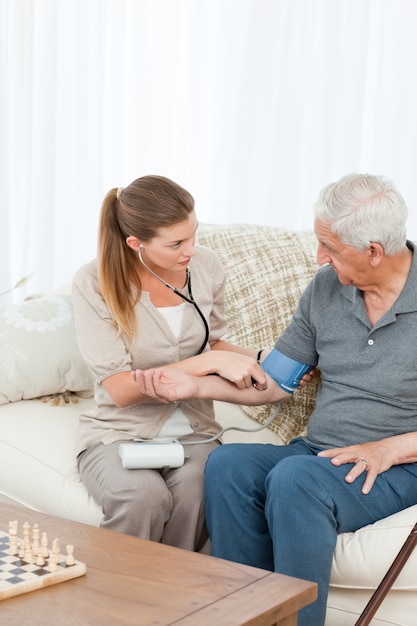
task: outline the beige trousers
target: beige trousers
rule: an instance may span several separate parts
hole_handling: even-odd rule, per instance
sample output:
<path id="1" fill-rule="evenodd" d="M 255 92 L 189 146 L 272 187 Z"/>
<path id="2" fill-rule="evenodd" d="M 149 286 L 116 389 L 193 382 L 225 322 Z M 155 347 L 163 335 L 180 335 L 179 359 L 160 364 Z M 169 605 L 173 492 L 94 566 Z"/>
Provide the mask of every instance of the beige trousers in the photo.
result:
<path id="1" fill-rule="evenodd" d="M 220 444 L 215 442 L 185 446 L 185 451 L 189 456 L 182 467 L 174 469 L 124 469 L 119 456 L 119 441 L 108 445 L 99 444 L 79 455 L 78 464 L 82 480 L 91 495 L 102 508 L 103 514 L 102 527 L 147 539 L 186 549 L 197 551 L 203 546 L 207 538 L 204 511 L 204 469 L 209 453 Z M 200 440 L 205 439 L 200 435 L 195 434 L 184 438 L 183 441 Z"/>

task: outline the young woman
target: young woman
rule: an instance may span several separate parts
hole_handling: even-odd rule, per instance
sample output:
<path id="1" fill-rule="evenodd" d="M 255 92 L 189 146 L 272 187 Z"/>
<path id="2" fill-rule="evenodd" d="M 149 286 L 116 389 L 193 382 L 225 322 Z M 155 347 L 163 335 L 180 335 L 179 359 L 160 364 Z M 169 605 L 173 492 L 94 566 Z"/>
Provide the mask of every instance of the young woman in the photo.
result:
<path id="1" fill-rule="evenodd" d="M 212 401 L 192 399 L 170 403 L 161 403 L 140 392 L 130 372 L 165 365 L 196 375 L 219 374 L 242 389 L 256 383 L 263 385 L 267 379 L 257 363 L 257 351 L 234 347 L 221 339 L 227 329 L 224 313 L 224 295 L 225 275 L 219 260 L 211 250 L 195 245 L 197 223 L 192 196 L 175 182 L 160 176 L 145 176 L 134 181 L 127 188 L 111 189 L 104 199 L 100 216 L 97 259 L 79 269 L 72 282 L 77 334 L 80 349 L 95 378 L 95 410 L 80 415 L 80 441 L 78 462 L 82 480 L 103 511 L 102 527 L 192 550 L 199 550 L 206 538 L 203 504 L 203 471 L 209 453 L 218 445 L 217 441 L 192 445 L 186 448 L 189 455 L 183 466 L 175 469 L 124 469 L 119 455 L 119 443 L 137 438 L 150 439 L 169 437 L 185 441 L 209 439 L 222 429 L 214 418 Z"/>

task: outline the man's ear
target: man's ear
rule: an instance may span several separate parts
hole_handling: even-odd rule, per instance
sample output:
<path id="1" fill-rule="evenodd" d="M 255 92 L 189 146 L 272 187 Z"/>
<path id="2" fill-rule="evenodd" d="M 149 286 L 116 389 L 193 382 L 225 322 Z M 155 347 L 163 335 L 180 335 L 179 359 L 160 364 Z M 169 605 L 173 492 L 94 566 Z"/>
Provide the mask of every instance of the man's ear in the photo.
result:
<path id="1" fill-rule="evenodd" d="M 126 238 L 126 242 L 129 247 L 131 247 L 134 251 L 138 251 L 139 249 L 140 244 L 139 240 L 135 237 L 134 236 L 130 236 Z"/>
<path id="2" fill-rule="evenodd" d="M 380 263 L 384 255 L 384 249 L 382 245 L 380 243 L 376 242 L 370 242 L 369 251 L 369 257 L 371 265 L 376 266 Z"/>

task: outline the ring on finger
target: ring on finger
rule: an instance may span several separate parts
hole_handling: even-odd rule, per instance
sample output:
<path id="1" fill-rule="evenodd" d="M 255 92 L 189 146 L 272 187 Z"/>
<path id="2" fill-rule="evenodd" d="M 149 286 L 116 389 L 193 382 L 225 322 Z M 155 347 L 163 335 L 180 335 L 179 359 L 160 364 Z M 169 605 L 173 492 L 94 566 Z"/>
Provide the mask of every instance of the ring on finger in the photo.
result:
<path id="1" fill-rule="evenodd" d="M 368 465 L 368 463 L 365 459 L 361 458 L 358 462 L 360 462 L 364 464 L 365 466 L 366 469 Z"/>

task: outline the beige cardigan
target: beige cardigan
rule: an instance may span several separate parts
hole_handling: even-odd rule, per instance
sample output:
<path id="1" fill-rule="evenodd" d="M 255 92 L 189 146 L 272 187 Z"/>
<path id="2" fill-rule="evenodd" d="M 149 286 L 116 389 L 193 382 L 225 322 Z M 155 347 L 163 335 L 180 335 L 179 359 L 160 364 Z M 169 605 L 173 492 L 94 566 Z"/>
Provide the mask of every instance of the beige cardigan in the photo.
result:
<path id="1" fill-rule="evenodd" d="M 77 337 L 80 350 L 95 379 L 95 409 L 81 414 L 79 453 L 101 441 L 105 444 L 139 437 L 148 439 L 155 437 L 178 404 L 172 403 L 168 404 L 142 403 L 124 408 L 117 407 L 101 383 L 106 378 L 115 373 L 153 367 L 182 360 L 196 353 L 204 339 L 204 325 L 193 305 L 187 303 L 180 335 L 175 338 L 165 319 L 152 304 L 148 292 L 143 292 L 136 307 L 137 331 L 135 340 L 129 345 L 122 337 L 118 337 L 107 307 L 99 291 L 97 275 L 97 264 L 95 260 L 78 269 L 73 281 L 73 296 Z M 207 320 L 210 329 L 209 343 L 222 338 L 226 331 L 224 308 L 225 273 L 216 255 L 209 249 L 198 246 L 190 265 L 193 296 Z M 217 434 L 221 428 L 214 418 L 212 400 L 191 399 L 178 403 L 196 433 Z M 186 287 L 182 293 L 189 295 Z"/>

